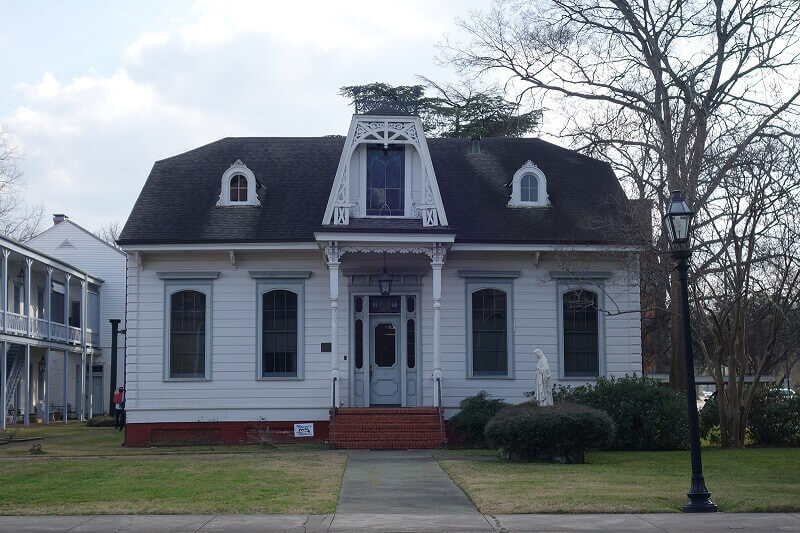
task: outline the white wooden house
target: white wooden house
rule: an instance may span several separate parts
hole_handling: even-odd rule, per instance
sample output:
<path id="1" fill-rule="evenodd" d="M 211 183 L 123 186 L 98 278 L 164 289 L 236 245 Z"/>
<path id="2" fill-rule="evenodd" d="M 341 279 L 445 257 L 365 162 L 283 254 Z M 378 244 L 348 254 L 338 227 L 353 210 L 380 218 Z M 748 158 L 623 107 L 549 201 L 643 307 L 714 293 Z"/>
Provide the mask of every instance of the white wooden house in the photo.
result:
<path id="1" fill-rule="evenodd" d="M 313 429 L 313 438 L 351 447 L 428 447 L 441 445 L 444 420 L 456 413 L 460 400 L 481 391 L 519 403 L 533 386 L 536 347 L 547 355 L 555 383 L 574 384 L 604 376 L 641 373 L 640 317 L 639 306 L 638 244 L 613 229 L 635 225 L 620 184 L 607 164 L 537 139 L 426 139 L 420 119 L 412 114 L 381 112 L 354 114 L 346 137 L 290 138 L 227 138 L 155 163 L 118 242 L 128 254 L 127 333 L 128 441 L 132 446 L 209 437 L 236 443 L 253 438 L 264 424 L 280 437 Z"/>
<path id="2" fill-rule="evenodd" d="M 111 358 L 110 340 L 103 320 L 112 315 L 122 319 L 125 290 L 125 258 L 122 252 L 102 243 L 76 224 L 62 223 L 25 244 L 0 236 L 0 373 L 1 427 L 20 423 L 28 427 L 35 417 L 46 424 L 54 420 L 83 419 L 108 411 L 108 377 Z M 108 254 L 117 261 L 115 267 L 104 268 L 97 258 Z M 109 281 L 85 268 L 83 264 L 98 268 Z"/>
<path id="3" fill-rule="evenodd" d="M 124 379 L 124 338 L 118 338 L 116 354 L 112 354 L 111 319 L 124 321 L 126 289 L 126 262 L 125 253 L 104 241 L 63 214 L 56 214 L 53 218 L 53 225 L 29 240 L 26 244 L 45 254 L 71 264 L 104 281 L 95 293 L 89 292 L 89 317 L 92 322 L 90 326 L 97 336 L 97 342 L 88 372 L 91 376 L 84 393 L 84 403 L 93 415 L 111 413 L 111 388 L 113 384 L 123 385 Z M 68 380 L 68 397 L 77 397 L 79 391 L 73 386 L 74 380 Z M 54 398 L 60 395 L 58 376 L 52 376 Z M 112 366 L 117 370 L 116 379 L 111 379 Z M 116 356 L 118 365 L 113 361 Z"/>

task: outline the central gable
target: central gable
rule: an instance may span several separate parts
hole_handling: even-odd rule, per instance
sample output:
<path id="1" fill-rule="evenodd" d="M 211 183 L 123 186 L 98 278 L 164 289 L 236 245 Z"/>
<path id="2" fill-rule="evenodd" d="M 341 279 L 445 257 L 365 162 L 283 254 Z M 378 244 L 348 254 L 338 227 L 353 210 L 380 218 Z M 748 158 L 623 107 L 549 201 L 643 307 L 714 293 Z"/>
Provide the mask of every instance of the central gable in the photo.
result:
<path id="1" fill-rule="evenodd" d="M 351 225 L 351 219 L 375 218 L 393 220 L 421 220 L 423 227 L 448 226 L 438 184 L 420 119 L 414 116 L 374 115 L 354 115 L 344 145 L 322 223 L 324 225 Z"/>

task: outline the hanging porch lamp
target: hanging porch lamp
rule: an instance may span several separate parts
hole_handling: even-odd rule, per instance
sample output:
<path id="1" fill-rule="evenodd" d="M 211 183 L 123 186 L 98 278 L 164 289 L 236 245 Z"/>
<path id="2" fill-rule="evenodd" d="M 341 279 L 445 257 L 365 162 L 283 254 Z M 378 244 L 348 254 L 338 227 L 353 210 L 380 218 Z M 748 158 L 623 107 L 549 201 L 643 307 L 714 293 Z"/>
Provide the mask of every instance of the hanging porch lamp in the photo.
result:
<path id="1" fill-rule="evenodd" d="M 387 296 L 391 294 L 392 277 L 386 265 L 386 252 L 384 252 L 384 263 L 383 267 L 379 271 L 377 279 L 379 285 L 381 296 Z"/>

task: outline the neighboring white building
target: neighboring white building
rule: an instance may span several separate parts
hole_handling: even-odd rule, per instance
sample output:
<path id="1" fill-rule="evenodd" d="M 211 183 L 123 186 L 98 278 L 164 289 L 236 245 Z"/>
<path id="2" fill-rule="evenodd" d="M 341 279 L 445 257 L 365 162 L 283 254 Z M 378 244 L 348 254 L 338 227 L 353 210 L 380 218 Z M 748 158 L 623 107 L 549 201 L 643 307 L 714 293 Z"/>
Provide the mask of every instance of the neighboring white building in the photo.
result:
<path id="1" fill-rule="evenodd" d="M 118 242 L 128 254 L 127 361 L 128 444 L 215 437 L 230 442 L 249 440 L 260 423 L 282 435 L 298 423 L 313 423 L 314 437 L 353 447 L 429 447 L 441 444 L 440 403 L 449 419 L 462 399 L 483 390 L 514 403 L 534 388 L 536 347 L 546 354 L 555 384 L 577 384 L 603 376 L 641 373 L 638 244 L 616 234 L 614 228 L 635 226 L 623 191 L 609 165 L 537 139 L 426 139 L 416 115 L 382 113 L 354 114 L 347 137 L 295 138 L 228 138 L 155 163 Z"/>
<path id="2" fill-rule="evenodd" d="M 120 329 L 124 328 L 126 288 L 125 278 L 126 272 L 126 260 L 125 253 L 94 235 L 62 214 L 56 214 L 53 219 L 54 225 L 29 240 L 25 245 L 75 266 L 103 280 L 102 286 L 98 288 L 99 310 L 90 309 L 90 318 L 97 321 L 99 341 L 95 348 L 95 354 L 92 360 L 93 368 L 89 369 L 93 381 L 87 385 L 87 401 L 91 394 L 93 414 L 109 413 L 112 381 L 111 374 L 112 359 L 111 346 L 111 318 L 120 320 Z M 117 376 L 115 382 L 120 387 L 124 381 L 124 336 L 119 336 L 117 346 Z M 58 387 L 59 380 L 53 379 L 54 389 Z M 54 391 L 54 396 L 58 398 L 58 391 Z M 72 390 L 72 381 L 68 381 Z"/>

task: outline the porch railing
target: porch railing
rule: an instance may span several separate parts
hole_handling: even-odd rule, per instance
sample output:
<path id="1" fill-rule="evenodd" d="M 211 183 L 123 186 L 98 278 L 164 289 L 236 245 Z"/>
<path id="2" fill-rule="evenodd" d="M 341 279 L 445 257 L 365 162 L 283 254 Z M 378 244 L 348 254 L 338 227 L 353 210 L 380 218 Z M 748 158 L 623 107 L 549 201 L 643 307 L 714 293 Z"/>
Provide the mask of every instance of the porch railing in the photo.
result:
<path id="1" fill-rule="evenodd" d="M 54 322 L 51 322 L 50 337 L 56 340 L 67 341 L 67 327 L 66 325 Z"/>
<path id="2" fill-rule="evenodd" d="M 6 317 L 6 330 L 9 332 L 19 334 L 27 334 L 28 330 L 27 323 L 28 321 L 26 316 L 16 313 L 11 312 L 7 312 Z"/>
<path id="3" fill-rule="evenodd" d="M 443 449 L 446 445 L 446 438 L 444 430 L 444 415 L 442 403 L 441 378 L 436 377 L 435 381 L 436 383 L 438 406 L 438 414 L 439 428 L 441 444 Z"/>
<path id="4" fill-rule="evenodd" d="M 335 429 L 337 409 L 336 400 L 336 384 L 338 378 L 334 376 L 332 379 L 332 405 L 331 410 L 330 433 L 330 448 L 335 448 Z"/>
<path id="5" fill-rule="evenodd" d="M 99 344 L 99 332 L 98 332 L 91 330 L 87 330 L 88 336 L 88 340 L 87 338 L 88 344 L 89 344 L 93 346 L 98 346 Z"/>
<path id="6" fill-rule="evenodd" d="M 79 344 L 81 343 L 81 329 L 76 327 L 68 326 L 68 342 Z"/>
<path id="7" fill-rule="evenodd" d="M 37 318 L 32 317 L 30 321 L 31 329 L 30 336 L 42 339 L 47 337 L 48 333 L 47 321 L 43 319 Z"/>

